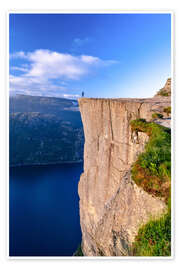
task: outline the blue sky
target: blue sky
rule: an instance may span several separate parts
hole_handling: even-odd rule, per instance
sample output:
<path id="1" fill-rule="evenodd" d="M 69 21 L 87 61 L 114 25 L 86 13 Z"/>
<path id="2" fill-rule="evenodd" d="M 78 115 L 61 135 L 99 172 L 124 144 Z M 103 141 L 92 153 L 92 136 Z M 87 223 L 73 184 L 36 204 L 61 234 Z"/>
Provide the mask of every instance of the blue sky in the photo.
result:
<path id="1" fill-rule="evenodd" d="M 10 30 L 9 34 L 10 48 L 10 91 L 12 93 L 73 98 L 79 97 L 84 90 L 86 97 L 106 97 L 110 98 L 123 97 L 150 97 L 154 95 L 156 91 L 163 87 L 167 78 L 171 76 L 171 14 L 10 14 Z"/>

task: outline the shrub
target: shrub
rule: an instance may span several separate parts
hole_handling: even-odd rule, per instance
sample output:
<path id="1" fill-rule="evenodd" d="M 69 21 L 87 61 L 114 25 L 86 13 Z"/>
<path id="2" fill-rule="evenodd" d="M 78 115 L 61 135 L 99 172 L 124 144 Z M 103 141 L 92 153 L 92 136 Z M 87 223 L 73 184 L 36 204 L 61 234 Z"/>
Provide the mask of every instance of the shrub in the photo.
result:
<path id="1" fill-rule="evenodd" d="M 165 88 L 163 88 L 159 90 L 157 94 L 163 96 L 169 96 L 168 92 L 163 89 Z"/>
<path id="2" fill-rule="evenodd" d="M 168 117 L 170 113 L 171 115 L 171 107 L 169 106 L 170 107 L 165 107 L 163 111 L 166 113 L 167 113 Z"/>
<path id="3" fill-rule="evenodd" d="M 162 120 L 163 116 L 163 115 L 159 113 L 153 113 L 152 116 L 153 119 L 156 119 L 161 118 Z"/>
<path id="4" fill-rule="evenodd" d="M 84 256 L 82 250 L 81 245 L 79 245 L 73 256 Z"/>

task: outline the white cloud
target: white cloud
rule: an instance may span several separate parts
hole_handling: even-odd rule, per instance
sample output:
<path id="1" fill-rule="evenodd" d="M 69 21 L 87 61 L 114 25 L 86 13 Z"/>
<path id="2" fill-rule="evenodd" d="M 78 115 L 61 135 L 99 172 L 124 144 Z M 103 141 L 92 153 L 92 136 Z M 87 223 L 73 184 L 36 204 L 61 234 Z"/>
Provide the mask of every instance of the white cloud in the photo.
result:
<path id="1" fill-rule="evenodd" d="M 23 72 L 28 72 L 29 71 L 28 68 L 26 68 L 22 66 L 22 67 L 13 66 L 9 68 L 11 68 L 11 70 L 15 70 Z"/>
<path id="2" fill-rule="evenodd" d="M 81 58 L 81 61 L 85 63 L 90 64 L 100 63 L 102 60 L 101 60 L 97 57 L 89 56 L 85 55 L 81 55 L 80 60 Z"/>
<path id="3" fill-rule="evenodd" d="M 80 51 L 85 47 L 86 47 L 86 45 L 94 41 L 93 40 L 91 37 L 86 37 L 84 38 L 74 38 L 72 42 L 72 44 L 71 51 L 75 53 L 76 51 L 76 53 Z"/>
<path id="4" fill-rule="evenodd" d="M 65 90 L 65 81 L 74 80 L 78 80 L 90 73 L 92 69 L 108 65 L 112 61 L 104 61 L 97 57 L 86 55 L 74 56 L 70 54 L 65 54 L 48 50 L 43 50 L 41 49 L 26 53 L 21 51 L 15 53 L 11 55 L 12 60 L 14 58 L 19 59 L 23 59 L 23 64 L 16 66 L 10 66 L 10 71 L 14 70 L 22 72 L 20 75 L 10 75 L 10 90 L 13 91 L 52 91 L 56 90 L 58 91 Z"/>
<path id="5" fill-rule="evenodd" d="M 26 54 L 22 51 L 20 51 L 15 53 L 14 53 L 10 55 L 10 58 L 27 58 Z"/>
<path id="6" fill-rule="evenodd" d="M 71 79 L 75 80 L 78 79 L 89 72 L 89 65 L 96 65 L 101 63 L 100 59 L 97 57 L 83 55 L 81 56 L 73 56 L 69 54 L 64 54 L 47 50 L 35 50 L 37 51 L 27 53 L 19 52 L 15 53 L 12 57 L 27 59 L 31 63 L 30 68 L 25 75 L 27 77 L 46 77 L 47 79 L 58 78 Z M 21 67 L 12 67 L 20 70 Z"/>
<path id="7" fill-rule="evenodd" d="M 73 41 L 73 47 L 81 47 L 88 43 L 92 41 L 92 38 L 86 37 L 84 38 L 75 38 Z"/>
<path id="8" fill-rule="evenodd" d="M 32 91 L 37 90 L 41 91 L 54 90 L 65 90 L 67 89 L 63 86 L 59 84 L 60 85 L 56 85 L 50 81 L 47 80 L 42 78 L 31 77 L 19 76 L 10 75 L 9 82 L 10 80 L 10 91 L 17 91 L 15 90 L 22 91 L 30 90 Z"/>

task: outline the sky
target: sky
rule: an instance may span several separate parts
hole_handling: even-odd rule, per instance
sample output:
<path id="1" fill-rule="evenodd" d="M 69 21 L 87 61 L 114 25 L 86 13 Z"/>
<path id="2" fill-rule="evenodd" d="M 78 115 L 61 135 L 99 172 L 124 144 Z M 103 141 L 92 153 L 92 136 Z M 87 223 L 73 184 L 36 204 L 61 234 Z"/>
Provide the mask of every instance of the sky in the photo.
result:
<path id="1" fill-rule="evenodd" d="M 166 81 L 171 75 L 171 14 L 164 14 L 16 14 L 9 14 L 9 32 L 10 90 L 10 94 L 19 94 L 73 98 L 79 98 L 83 90 L 86 97 L 119 98 L 127 97 L 132 98 L 137 97 L 141 98 L 153 96 L 159 89 L 163 87 Z"/>

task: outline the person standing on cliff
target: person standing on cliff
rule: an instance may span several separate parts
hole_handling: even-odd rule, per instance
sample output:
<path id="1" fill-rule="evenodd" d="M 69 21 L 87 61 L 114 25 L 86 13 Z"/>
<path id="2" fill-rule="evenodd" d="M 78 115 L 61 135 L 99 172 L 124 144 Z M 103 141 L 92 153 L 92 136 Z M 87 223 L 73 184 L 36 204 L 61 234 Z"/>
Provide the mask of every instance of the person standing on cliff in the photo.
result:
<path id="1" fill-rule="evenodd" d="M 82 91 L 82 97 L 84 97 L 84 91 Z"/>

